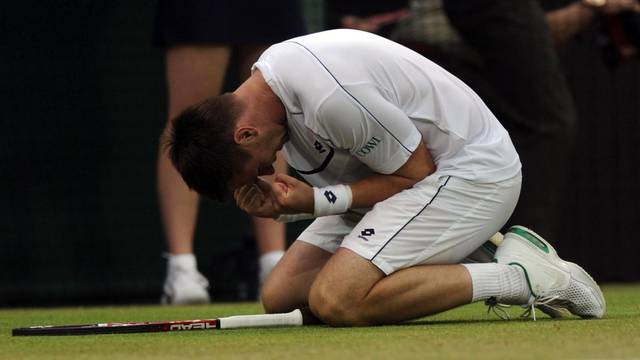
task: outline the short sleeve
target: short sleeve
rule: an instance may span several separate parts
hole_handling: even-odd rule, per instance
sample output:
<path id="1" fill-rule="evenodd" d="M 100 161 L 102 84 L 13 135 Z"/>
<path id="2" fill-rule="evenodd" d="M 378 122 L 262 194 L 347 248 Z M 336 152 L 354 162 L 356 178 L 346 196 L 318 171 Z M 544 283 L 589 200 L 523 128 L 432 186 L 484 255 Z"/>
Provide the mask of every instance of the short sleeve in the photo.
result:
<path id="1" fill-rule="evenodd" d="M 375 89 L 359 91 L 357 97 L 342 87 L 334 91 L 321 105 L 317 112 L 320 136 L 325 137 L 337 147 L 347 149 L 363 163 L 376 172 L 384 174 L 390 174 L 398 170 L 407 161 L 419 144 L 422 138 L 420 133 L 414 124 L 403 111 L 376 93 Z"/>

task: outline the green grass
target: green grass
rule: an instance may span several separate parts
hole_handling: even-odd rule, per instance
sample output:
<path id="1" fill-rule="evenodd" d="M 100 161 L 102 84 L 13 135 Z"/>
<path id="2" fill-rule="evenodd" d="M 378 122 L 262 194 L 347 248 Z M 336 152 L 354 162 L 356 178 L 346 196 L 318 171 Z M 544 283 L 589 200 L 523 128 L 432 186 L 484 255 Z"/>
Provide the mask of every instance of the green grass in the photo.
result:
<path id="1" fill-rule="evenodd" d="M 486 314 L 486 308 L 478 303 L 402 325 L 359 328 L 332 328 L 321 326 L 257 329 L 247 329 L 138 334 L 51 337 L 11 337 L 11 328 L 47 324 L 68 324 L 125 321 L 178 320 L 216 317 L 262 312 L 259 304 L 217 304 L 202 306 L 178 307 L 145 306 L 125 307 L 93 307 L 37 309 L 0 309 L 0 359 L 188 359 L 192 358 L 293 359 L 409 359 L 413 358 L 508 359 L 640 359 L 640 285 L 612 285 L 603 287 L 608 303 L 608 310 L 605 319 L 587 321 L 574 318 L 551 320 L 540 314 L 538 322 L 520 319 L 505 321 Z"/>

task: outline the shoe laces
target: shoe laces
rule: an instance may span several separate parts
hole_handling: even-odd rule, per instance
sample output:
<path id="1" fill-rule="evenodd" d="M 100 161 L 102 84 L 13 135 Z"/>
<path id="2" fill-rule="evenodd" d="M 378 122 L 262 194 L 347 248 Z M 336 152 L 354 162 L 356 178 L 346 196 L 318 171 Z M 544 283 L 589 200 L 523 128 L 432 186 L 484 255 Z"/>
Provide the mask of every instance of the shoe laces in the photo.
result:
<path id="1" fill-rule="evenodd" d="M 500 318 L 504 320 L 510 320 L 510 315 L 505 309 L 512 307 L 506 304 L 499 303 L 495 297 L 490 298 L 485 300 L 485 305 L 488 306 L 487 310 L 487 314 L 490 314 L 492 312 Z"/>
<path id="2" fill-rule="evenodd" d="M 522 318 L 527 318 L 532 317 L 534 321 L 537 321 L 536 313 L 535 308 L 541 306 L 545 306 L 560 312 L 560 308 L 556 306 L 557 305 L 553 303 L 558 299 L 558 296 L 552 296 L 546 297 L 538 296 L 533 298 L 533 301 L 526 305 L 522 305 L 527 309 L 519 316 Z"/>
<path id="3" fill-rule="evenodd" d="M 526 310 L 518 318 L 533 318 L 533 321 L 537 321 L 537 318 L 535 309 L 543 306 L 556 311 L 561 312 L 566 309 L 569 304 L 565 301 L 559 300 L 559 296 L 536 296 L 527 304 L 521 306 Z M 510 308 L 512 305 L 503 304 L 498 302 L 496 298 L 494 297 L 485 300 L 485 303 L 488 307 L 487 314 L 492 312 L 502 319 L 505 320 L 510 320 L 510 315 L 505 309 Z"/>

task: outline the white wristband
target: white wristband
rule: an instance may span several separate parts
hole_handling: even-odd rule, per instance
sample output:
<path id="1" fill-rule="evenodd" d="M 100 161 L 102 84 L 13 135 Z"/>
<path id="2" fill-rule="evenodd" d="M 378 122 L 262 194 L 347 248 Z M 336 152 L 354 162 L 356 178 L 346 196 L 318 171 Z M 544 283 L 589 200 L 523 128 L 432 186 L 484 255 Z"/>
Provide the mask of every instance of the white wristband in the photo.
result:
<path id="1" fill-rule="evenodd" d="M 319 188 L 314 187 L 314 215 L 317 217 L 332 215 L 343 214 L 351 207 L 352 201 L 352 193 L 350 187 L 351 186 L 341 184 Z"/>
<path id="2" fill-rule="evenodd" d="M 308 213 L 300 213 L 298 214 L 282 214 L 278 216 L 278 218 L 274 219 L 278 222 L 285 223 L 293 222 L 303 220 L 312 219 L 316 217 L 312 214 Z"/>

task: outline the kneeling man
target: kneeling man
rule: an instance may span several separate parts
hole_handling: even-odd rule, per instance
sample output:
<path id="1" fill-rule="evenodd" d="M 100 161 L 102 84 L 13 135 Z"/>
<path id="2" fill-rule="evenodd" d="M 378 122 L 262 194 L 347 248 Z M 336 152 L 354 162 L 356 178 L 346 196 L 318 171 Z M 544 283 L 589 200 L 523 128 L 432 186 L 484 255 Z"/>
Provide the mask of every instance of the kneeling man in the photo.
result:
<path id="1" fill-rule="evenodd" d="M 521 163 L 507 132 L 472 89 L 434 63 L 407 48 L 373 34 L 352 30 L 333 30 L 295 38 L 270 47 L 253 66 L 253 75 L 234 92 L 208 99 L 188 109 L 175 119 L 169 144 L 172 161 L 189 186 L 205 196 L 221 200 L 232 191 L 239 207 L 252 215 L 288 220 L 315 218 L 314 222 L 300 235 L 266 281 L 261 294 L 266 312 L 284 312 L 308 306 L 317 319 L 336 327 L 395 323 L 428 315 L 479 300 L 535 307 L 554 315 L 559 307 L 583 318 L 598 318 L 604 315 L 605 302 L 597 283 L 578 265 L 561 260 L 549 244 L 531 230 L 518 226 L 512 228 L 495 254 L 496 263 L 468 263 L 464 261 L 505 224 L 516 205 L 521 185 Z M 262 175 L 272 174 L 276 153 L 282 148 L 289 164 L 312 186 L 281 173 L 272 184 L 261 180 Z"/>

